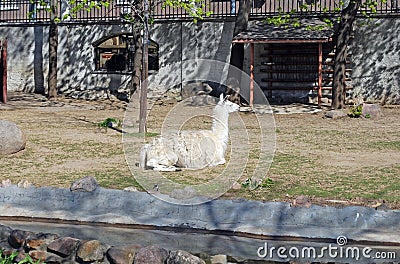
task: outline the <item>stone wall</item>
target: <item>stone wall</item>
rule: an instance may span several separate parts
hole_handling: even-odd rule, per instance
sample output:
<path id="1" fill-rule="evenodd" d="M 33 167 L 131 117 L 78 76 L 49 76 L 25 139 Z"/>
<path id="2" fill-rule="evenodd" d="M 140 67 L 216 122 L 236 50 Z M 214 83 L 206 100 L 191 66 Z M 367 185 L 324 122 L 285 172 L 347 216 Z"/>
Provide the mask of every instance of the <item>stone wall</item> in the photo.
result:
<path id="1" fill-rule="evenodd" d="M 351 50 L 353 55 L 353 63 L 352 84 L 354 88 L 353 97 L 359 97 L 364 100 L 378 102 L 385 104 L 400 104 L 400 18 L 387 18 L 374 20 L 369 24 L 363 25 L 359 22 L 367 22 L 360 19 L 355 29 L 355 36 Z"/>
<path id="2" fill-rule="evenodd" d="M 59 26 L 58 67 L 58 89 L 62 94 L 75 98 L 92 99 L 112 97 L 114 96 L 120 99 L 126 99 L 130 75 L 95 73 L 94 48 L 92 43 L 101 38 L 115 33 L 130 32 L 129 25 L 99 25 L 77 26 Z M 171 22 L 152 25 L 150 32 L 150 38 L 159 44 L 160 68 L 172 65 L 179 65 L 180 60 L 189 60 L 202 58 L 223 61 L 229 60 L 231 39 L 233 27 L 233 22 L 200 22 L 196 24 L 189 22 Z M 8 90 L 13 91 L 35 92 L 42 93 L 47 90 L 48 58 L 48 28 L 39 26 L 26 28 L 16 27 L 0 27 L 0 37 L 8 37 Z M 174 76 L 178 77 L 166 85 L 171 86 L 181 83 L 185 69 L 181 66 L 174 68 Z"/>
<path id="3" fill-rule="evenodd" d="M 159 67 L 166 70 L 158 74 L 158 78 L 163 80 L 161 86 L 151 87 L 150 96 L 157 96 L 158 92 L 167 90 L 174 87 L 180 88 L 180 82 L 196 77 L 198 73 L 191 71 L 191 67 L 195 64 L 199 71 L 215 72 L 224 80 L 224 69 L 211 69 L 207 63 L 203 66 L 191 60 L 198 59 L 216 60 L 224 62 L 229 62 L 231 38 L 235 22 L 199 22 L 197 23 L 172 21 L 151 25 L 150 38 L 159 44 Z M 387 18 L 375 20 L 371 26 L 357 26 L 352 47 L 353 61 L 352 86 L 354 87 L 353 96 L 367 100 L 390 104 L 400 104 L 400 38 L 397 33 L 400 29 L 400 18 Z M 59 50 L 58 87 L 60 92 L 67 96 L 75 98 L 91 99 L 115 97 L 126 101 L 130 75 L 94 73 L 94 48 L 92 43 L 103 37 L 120 32 L 129 32 L 129 25 L 102 25 L 74 26 L 70 25 L 59 27 Z M 0 27 L 0 34 L 2 38 L 7 37 L 9 42 L 8 47 L 8 83 L 10 91 L 41 92 L 47 90 L 48 54 L 48 27 L 37 26 L 25 28 L 17 27 Z M 249 74 L 249 48 L 247 45 L 245 53 L 245 72 Z M 261 45 L 256 45 L 255 52 L 256 64 Z M 183 60 L 192 62 L 192 65 L 179 63 Z"/>

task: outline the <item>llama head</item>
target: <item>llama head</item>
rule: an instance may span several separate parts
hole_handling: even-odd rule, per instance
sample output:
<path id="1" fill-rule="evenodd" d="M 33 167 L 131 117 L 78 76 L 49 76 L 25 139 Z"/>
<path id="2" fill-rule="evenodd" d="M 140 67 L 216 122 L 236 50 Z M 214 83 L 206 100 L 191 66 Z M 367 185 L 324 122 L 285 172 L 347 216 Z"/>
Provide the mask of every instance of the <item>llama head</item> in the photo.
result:
<path id="1" fill-rule="evenodd" d="M 220 94 L 220 98 L 218 104 L 218 105 L 222 106 L 226 109 L 228 113 L 236 112 L 239 111 L 239 105 L 235 103 L 228 100 L 229 96 L 229 95 L 225 96 L 225 98 L 223 93 Z"/>

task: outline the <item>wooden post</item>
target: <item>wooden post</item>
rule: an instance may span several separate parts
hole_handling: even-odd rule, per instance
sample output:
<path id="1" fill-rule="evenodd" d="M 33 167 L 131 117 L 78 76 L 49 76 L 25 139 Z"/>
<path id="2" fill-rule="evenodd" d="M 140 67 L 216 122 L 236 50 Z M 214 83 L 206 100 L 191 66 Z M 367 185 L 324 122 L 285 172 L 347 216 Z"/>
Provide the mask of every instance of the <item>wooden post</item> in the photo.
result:
<path id="1" fill-rule="evenodd" d="M 2 70 L 2 87 L 1 100 L 3 103 L 7 103 L 7 39 L 4 39 L 1 43 L 1 58 L 2 66 L 1 64 Z"/>
<path id="2" fill-rule="evenodd" d="M 321 41 L 318 45 L 318 54 L 319 52 L 318 59 L 318 107 L 321 107 L 322 91 L 322 65 L 323 55 L 322 44 Z"/>
<path id="3" fill-rule="evenodd" d="M 249 101 L 250 107 L 253 107 L 254 97 L 254 43 L 250 43 L 250 94 Z"/>

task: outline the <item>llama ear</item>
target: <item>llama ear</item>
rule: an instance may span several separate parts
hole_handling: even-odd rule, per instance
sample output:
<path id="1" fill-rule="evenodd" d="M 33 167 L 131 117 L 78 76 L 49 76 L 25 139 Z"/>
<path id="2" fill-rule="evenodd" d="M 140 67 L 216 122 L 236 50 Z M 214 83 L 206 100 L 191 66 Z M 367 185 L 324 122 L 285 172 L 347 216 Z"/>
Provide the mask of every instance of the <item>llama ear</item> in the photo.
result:
<path id="1" fill-rule="evenodd" d="M 220 96 L 219 100 L 220 98 L 220 102 L 224 101 L 225 99 L 224 98 L 224 94 L 222 93 L 221 92 Z"/>
<path id="2" fill-rule="evenodd" d="M 231 95 L 226 95 L 223 100 L 225 101 L 223 102 L 227 101 L 230 96 Z"/>

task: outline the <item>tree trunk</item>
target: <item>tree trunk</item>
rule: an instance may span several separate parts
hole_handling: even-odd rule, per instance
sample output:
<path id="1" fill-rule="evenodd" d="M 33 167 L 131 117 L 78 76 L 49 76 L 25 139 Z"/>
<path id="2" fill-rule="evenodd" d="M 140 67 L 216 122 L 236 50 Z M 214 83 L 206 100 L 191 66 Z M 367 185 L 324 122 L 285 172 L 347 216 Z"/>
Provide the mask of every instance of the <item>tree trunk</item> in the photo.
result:
<path id="1" fill-rule="evenodd" d="M 237 16 L 235 21 L 235 25 L 232 38 L 236 36 L 241 32 L 247 30 L 252 0 L 239 0 L 239 8 Z M 240 90 L 241 76 L 236 76 L 232 71 L 228 72 L 227 82 L 228 88 L 226 94 L 231 96 L 230 100 L 240 103 L 240 95 L 239 97 Z M 238 68 L 243 70 L 244 54 L 244 43 L 233 43 L 231 48 L 230 65 Z"/>
<path id="2" fill-rule="evenodd" d="M 139 90 L 141 81 L 142 71 L 142 60 L 143 56 L 142 51 L 142 39 L 140 35 L 140 33 L 136 34 L 135 35 L 135 46 L 133 67 L 132 71 L 133 71 L 132 75 L 130 93 L 131 96 L 136 92 Z"/>
<path id="3" fill-rule="evenodd" d="M 57 59 L 58 37 L 58 27 L 57 27 L 56 23 L 52 22 L 50 25 L 49 34 L 49 65 L 48 86 L 48 95 L 47 95 L 49 99 L 55 99 L 57 96 Z"/>
<path id="4" fill-rule="evenodd" d="M 233 33 L 233 38 L 239 34 L 241 32 L 247 30 L 252 1 L 248 0 L 240 0 L 239 3 L 239 8 L 237 16 L 235 21 L 235 25 Z M 242 43 L 233 43 L 231 51 L 230 64 L 240 69 L 243 69 L 244 53 L 244 44 Z"/>
<path id="5" fill-rule="evenodd" d="M 345 90 L 346 69 L 346 65 L 347 51 L 349 44 L 352 31 L 353 23 L 354 21 L 361 2 L 361 0 L 354 1 L 350 1 L 347 7 L 342 10 L 341 19 L 338 30 L 336 38 L 336 46 L 334 62 L 334 74 L 333 78 L 332 99 L 332 109 L 340 109 L 345 108 L 346 88 Z"/>

